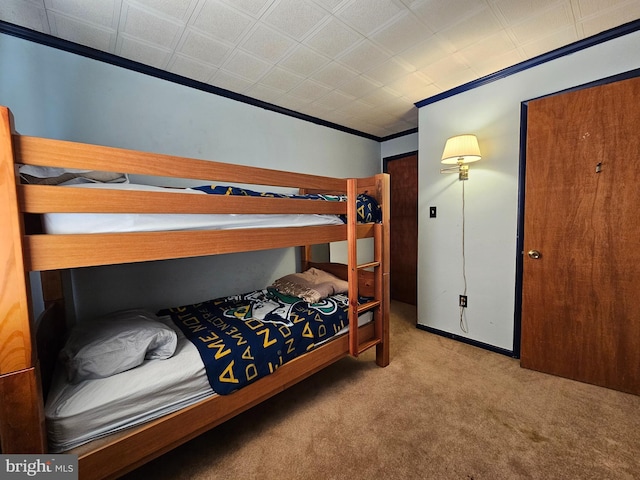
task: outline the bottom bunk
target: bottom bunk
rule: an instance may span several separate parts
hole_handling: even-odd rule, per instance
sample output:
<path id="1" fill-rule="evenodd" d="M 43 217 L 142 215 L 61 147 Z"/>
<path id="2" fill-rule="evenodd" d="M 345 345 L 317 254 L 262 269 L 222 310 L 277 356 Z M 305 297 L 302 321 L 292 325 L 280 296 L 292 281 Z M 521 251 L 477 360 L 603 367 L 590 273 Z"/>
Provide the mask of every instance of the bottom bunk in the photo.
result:
<path id="1" fill-rule="evenodd" d="M 78 455 L 80 478 L 89 479 L 116 478 L 163 454 L 277 394 L 341 359 L 349 355 L 348 337 L 343 335 L 284 365 L 272 374 L 230 395 L 214 395 L 195 404 L 163 417 L 91 442 L 66 452 Z M 358 329 L 360 336 L 364 339 L 374 338 L 374 326 L 370 323 Z"/>
<path id="2" fill-rule="evenodd" d="M 287 275 L 266 289 L 164 310 L 155 315 L 139 310 L 119 312 L 100 321 L 81 323 L 64 336 L 66 342 L 60 353 L 53 349 L 47 355 L 59 358 L 48 389 L 45 411 L 50 452 L 76 454 L 79 459 L 80 478 L 116 478 L 278 393 L 349 354 L 350 350 L 348 282 L 312 267 L 303 274 Z M 358 342 L 375 344 L 385 326 L 382 316 L 366 311 L 358 316 Z M 310 272 L 320 272 L 324 281 L 328 275 L 342 284 L 324 282 L 322 294 L 297 284 Z M 377 363 L 383 367 L 388 362 L 388 344 L 378 341 Z M 256 339 L 260 347 L 273 347 L 275 358 L 257 350 Z M 343 273 L 345 265 L 323 264 L 329 270 Z M 41 325 L 60 325 L 60 319 L 44 318 Z M 153 353 L 156 358 L 140 359 L 140 350 Z M 134 368 L 127 364 L 136 355 L 140 361 Z M 52 363 L 42 351 L 39 358 L 45 363 Z M 237 353 L 229 352 L 233 346 L 239 347 Z M 48 315 L 61 309 L 48 309 Z M 101 323 L 106 326 L 103 334 L 100 330 Z M 293 340 L 297 330 L 300 339 Z M 51 346 L 50 331 L 46 336 Z"/>

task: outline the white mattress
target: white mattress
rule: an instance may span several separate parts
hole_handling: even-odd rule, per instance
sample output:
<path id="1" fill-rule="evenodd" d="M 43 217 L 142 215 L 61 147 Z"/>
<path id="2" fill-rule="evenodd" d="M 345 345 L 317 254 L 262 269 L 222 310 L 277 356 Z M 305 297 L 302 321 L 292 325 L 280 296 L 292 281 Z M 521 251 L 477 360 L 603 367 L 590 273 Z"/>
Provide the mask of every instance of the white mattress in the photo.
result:
<path id="1" fill-rule="evenodd" d="M 87 213 L 48 213 L 43 215 L 44 232 L 51 234 L 110 233 L 212 229 L 230 229 L 305 226 L 343 224 L 342 220 L 337 215 L 303 214 L 294 215 L 286 214 L 175 214 Z M 99 188 L 197 194 L 208 195 L 200 190 L 167 188 L 146 185 L 89 183 L 87 184 L 73 185 L 73 188 Z"/>
<path id="2" fill-rule="evenodd" d="M 45 407 L 46 420 L 50 451 L 54 453 L 62 452 L 117 431 L 147 422 L 183 408 L 214 394 L 207 379 L 205 369 L 197 349 L 182 333 L 167 315 L 160 320 L 175 330 L 178 336 L 178 343 L 175 354 L 167 360 L 148 360 L 138 367 L 107 378 L 84 381 L 74 385 L 67 383 L 64 369 L 57 368 Z M 363 325 L 372 320 L 372 312 L 367 312 L 359 316 L 359 326 Z M 338 332 L 336 336 L 348 332 L 346 328 Z"/>
<path id="3" fill-rule="evenodd" d="M 178 336 L 178 343 L 174 356 L 164 360 L 148 360 L 136 368 L 102 379 L 89 380 L 74 384 L 68 383 L 64 369 L 58 366 L 46 403 L 45 412 L 50 449 L 52 453 L 61 452 L 116 431 L 165 415 L 214 394 L 208 382 L 204 367 L 197 349 L 182 333 L 167 315 L 160 320 L 175 330 Z"/>

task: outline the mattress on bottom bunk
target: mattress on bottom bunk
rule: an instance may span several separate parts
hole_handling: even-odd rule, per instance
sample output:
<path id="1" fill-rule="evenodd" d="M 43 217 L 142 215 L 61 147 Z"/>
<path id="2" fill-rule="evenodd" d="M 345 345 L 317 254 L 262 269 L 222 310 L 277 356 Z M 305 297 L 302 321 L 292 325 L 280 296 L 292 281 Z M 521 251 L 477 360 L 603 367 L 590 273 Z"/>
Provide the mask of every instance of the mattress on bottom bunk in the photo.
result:
<path id="1" fill-rule="evenodd" d="M 336 215 L 310 214 L 161 214 L 131 213 L 45 213 L 43 217 L 44 232 L 50 234 L 117 233 L 186 230 L 258 228 L 279 227 L 295 227 L 325 225 L 341 225 L 345 223 Z M 110 189 L 207 195 L 199 189 L 181 189 L 124 183 L 116 184 L 89 183 L 87 184 L 73 185 L 73 188 Z"/>
<path id="2" fill-rule="evenodd" d="M 204 364 L 196 346 L 187 339 L 169 316 L 160 316 L 159 320 L 173 329 L 177 336 L 177 346 L 174 355 L 167 359 L 146 360 L 139 366 L 109 377 L 82 381 L 76 384 L 69 383 L 64 369 L 58 364 L 45 408 L 45 412 L 50 452 L 55 453 L 66 451 L 109 434 L 153 420 L 191 405 L 215 394 L 209 383 Z M 360 326 L 372 321 L 372 312 L 366 312 L 360 315 L 358 322 Z M 342 335 L 349 331 L 347 327 L 337 332 L 332 338 Z M 331 338 L 314 345 L 317 347 Z"/>

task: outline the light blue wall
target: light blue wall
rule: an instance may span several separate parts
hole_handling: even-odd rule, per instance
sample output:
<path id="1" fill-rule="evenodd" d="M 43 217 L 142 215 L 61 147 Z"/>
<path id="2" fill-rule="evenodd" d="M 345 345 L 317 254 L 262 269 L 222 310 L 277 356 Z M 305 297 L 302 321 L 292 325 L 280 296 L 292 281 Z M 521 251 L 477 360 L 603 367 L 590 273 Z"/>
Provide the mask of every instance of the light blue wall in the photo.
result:
<path id="1" fill-rule="evenodd" d="M 418 151 L 418 133 L 414 133 L 395 138 L 381 143 L 381 155 L 382 159 L 393 156 Z"/>
<path id="2" fill-rule="evenodd" d="M 232 163 L 335 176 L 368 176 L 380 172 L 380 143 L 176 84 L 0 33 L 0 104 L 11 107 L 18 133 L 215 160 Z M 297 258 L 293 249 L 263 252 L 115 267 L 78 269 L 73 274 L 77 310 L 80 316 L 101 313 L 114 308 L 144 307 L 153 309 L 198 301 L 266 286 L 277 277 L 295 270 Z"/>
<path id="3" fill-rule="evenodd" d="M 420 108 L 419 114 L 419 237 L 418 320 L 419 324 L 508 350 L 513 350 L 516 265 L 516 249 L 521 102 L 640 67 L 640 33 L 636 32 L 546 63 L 502 79 Z M 470 179 L 465 182 L 466 216 L 465 243 L 469 306 L 466 310 L 467 334 L 460 329 L 458 297 L 463 292 L 462 239 L 462 184 L 455 175 L 439 174 L 442 151 L 447 138 L 460 133 L 476 133 L 484 159 L 470 166 Z M 434 220 L 428 217 L 429 206 L 438 206 L 438 216 Z"/>

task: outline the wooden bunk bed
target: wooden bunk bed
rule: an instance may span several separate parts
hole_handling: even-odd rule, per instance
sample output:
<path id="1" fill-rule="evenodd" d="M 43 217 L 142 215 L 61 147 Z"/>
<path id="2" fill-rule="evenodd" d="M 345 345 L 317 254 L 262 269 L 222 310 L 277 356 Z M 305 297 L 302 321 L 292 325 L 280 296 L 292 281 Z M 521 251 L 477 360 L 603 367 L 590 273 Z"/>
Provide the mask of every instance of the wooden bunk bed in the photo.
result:
<path id="1" fill-rule="evenodd" d="M 349 332 L 283 365 L 273 373 L 229 395 L 213 395 L 193 405 L 160 418 L 93 441 L 65 453 L 78 454 L 80 478 L 116 478 L 259 403 L 342 358 L 375 347 L 378 366 L 389 364 L 389 179 L 385 173 L 362 179 L 341 179 L 271 170 L 19 135 L 13 132 L 11 112 L 0 106 L 0 259 L 3 265 L 0 292 L 0 448 L 3 453 L 46 453 L 48 448 L 43 401 L 50 383 L 54 362 L 66 334 L 65 306 L 61 277 L 65 269 L 300 246 L 303 270 L 313 265 L 348 281 Z M 31 228 L 32 219 L 49 212 L 162 213 L 266 213 L 347 215 L 345 225 L 247 229 L 242 231 L 212 230 L 82 234 L 47 234 Z M 194 179 L 210 182 L 248 183 L 275 187 L 294 187 L 305 193 L 346 193 L 348 202 L 328 202 L 258 197 L 242 197 L 110 190 L 88 191 L 82 188 L 20 184 L 16 165 L 51 166 Z M 313 263 L 311 245 L 347 240 L 349 264 Z M 381 223 L 356 223 L 356 194 L 365 192 L 375 198 L 382 209 Z M 32 270 L 40 272 L 45 310 L 37 321 L 33 318 L 29 274 Z M 374 238 L 373 261 L 358 265 L 356 245 L 359 238 Z M 358 328 L 358 314 L 372 310 L 374 321 Z M 359 295 L 373 298 L 362 305 L 357 303 Z"/>

